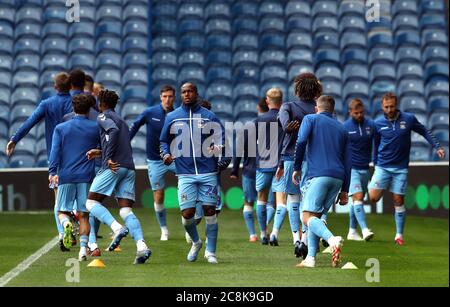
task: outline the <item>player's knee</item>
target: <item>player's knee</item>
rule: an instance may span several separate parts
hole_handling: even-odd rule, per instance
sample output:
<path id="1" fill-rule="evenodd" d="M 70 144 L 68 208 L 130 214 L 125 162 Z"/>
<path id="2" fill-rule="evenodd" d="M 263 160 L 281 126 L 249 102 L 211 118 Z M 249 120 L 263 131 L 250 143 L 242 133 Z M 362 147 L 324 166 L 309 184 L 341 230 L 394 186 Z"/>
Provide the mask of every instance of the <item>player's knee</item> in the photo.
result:
<path id="1" fill-rule="evenodd" d="M 181 213 L 183 218 L 188 220 L 193 218 L 195 214 L 195 208 L 187 208 L 189 209 L 182 210 Z"/>
<path id="2" fill-rule="evenodd" d="M 91 199 L 88 199 L 86 202 L 86 209 L 90 212 L 91 212 L 95 205 L 98 204 L 99 204 L 99 202 L 95 200 Z"/>
<path id="3" fill-rule="evenodd" d="M 203 206 L 204 214 L 206 216 L 212 216 L 216 214 L 215 206 Z"/>
<path id="4" fill-rule="evenodd" d="M 399 207 L 404 205 L 404 197 L 400 195 L 394 195 L 393 198 L 394 206 Z"/>
<path id="5" fill-rule="evenodd" d="M 131 207 L 124 207 L 120 209 L 119 213 L 122 219 L 125 220 L 129 215 L 133 214 L 132 209 Z"/>

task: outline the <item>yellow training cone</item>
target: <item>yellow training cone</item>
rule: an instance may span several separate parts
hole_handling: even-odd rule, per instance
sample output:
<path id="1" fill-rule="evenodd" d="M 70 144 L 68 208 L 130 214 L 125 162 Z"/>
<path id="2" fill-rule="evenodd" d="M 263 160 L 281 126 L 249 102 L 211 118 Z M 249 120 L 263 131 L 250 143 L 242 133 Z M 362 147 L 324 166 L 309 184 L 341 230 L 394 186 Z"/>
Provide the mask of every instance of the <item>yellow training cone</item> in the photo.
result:
<path id="1" fill-rule="evenodd" d="M 99 259 L 95 259 L 89 263 L 88 266 L 89 267 L 97 267 L 104 268 L 106 267 L 104 263 Z"/>
<path id="2" fill-rule="evenodd" d="M 352 262 L 348 262 L 341 268 L 344 269 L 358 269 Z"/>
<path id="3" fill-rule="evenodd" d="M 327 254 L 331 254 L 332 252 L 330 247 L 327 247 L 326 249 L 322 251 L 322 253 Z"/>

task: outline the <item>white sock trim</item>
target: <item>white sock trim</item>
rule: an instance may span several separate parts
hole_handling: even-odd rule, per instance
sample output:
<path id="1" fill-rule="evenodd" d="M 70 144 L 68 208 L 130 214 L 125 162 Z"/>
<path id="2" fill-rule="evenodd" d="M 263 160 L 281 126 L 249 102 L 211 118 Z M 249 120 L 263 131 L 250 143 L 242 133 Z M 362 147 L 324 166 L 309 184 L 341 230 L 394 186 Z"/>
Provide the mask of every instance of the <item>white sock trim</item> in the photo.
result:
<path id="1" fill-rule="evenodd" d="M 310 217 L 308 221 L 308 225 L 307 225 L 309 229 L 311 221 L 314 219 L 320 219 L 317 217 L 313 216 L 311 217 Z"/>
<path id="2" fill-rule="evenodd" d="M 206 224 L 210 225 L 215 224 L 217 224 L 217 216 L 215 215 L 211 216 L 205 216 L 205 220 Z"/>
<path id="3" fill-rule="evenodd" d="M 91 212 L 91 211 L 95 205 L 100 205 L 102 204 L 94 200 L 88 199 L 86 202 L 86 207 L 89 212 Z"/>
<path id="4" fill-rule="evenodd" d="M 195 222 L 195 218 L 193 217 L 189 219 L 184 219 L 186 218 L 182 217 L 182 223 L 184 226 L 188 226 Z"/>
<path id="5" fill-rule="evenodd" d="M 248 206 L 244 205 L 243 212 L 253 212 L 253 206 Z"/>
<path id="6" fill-rule="evenodd" d="M 353 204 L 354 206 L 363 205 L 364 204 L 363 201 L 354 201 Z"/>
<path id="7" fill-rule="evenodd" d="M 154 206 L 155 212 L 160 212 L 164 210 L 165 209 L 164 204 L 160 204 L 154 203 Z"/>
<path id="8" fill-rule="evenodd" d="M 133 214 L 132 209 L 131 207 L 124 207 L 120 209 L 119 213 L 122 219 L 125 220 L 129 215 Z"/>
<path id="9" fill-rule="evenodd" d="M 280 207 L 288 208 L 287 207 L 287 205 L 285 204 L 277 204 L 277 208 Z"/>
<path id="10" fill-rule="evenodd" d="M 123 226 L 115 220 L 114 220 L 110 227 L 111 227 L 111 228 L 115 234 L 117 232 L 121 229 L 122 229 Z"/>
<path id="11" fill-rule="evenodd" d="M 267 204 L 267 202 L 259 201 L 257 201 L 257 206 L 266 206 Z"/>
<path id="12" fill-rule="evenodd" d="M 300 203 L 300 195 L 296 194 L 288 194 L 287 197 L 287 203 Z"/>
<path id="13" fill-rule="evenodd" d="M 395 206 L 395 212 L 397 213 L 401 213 L 406 211 L 406 209 L 404 205 L 400 206 Z"/>

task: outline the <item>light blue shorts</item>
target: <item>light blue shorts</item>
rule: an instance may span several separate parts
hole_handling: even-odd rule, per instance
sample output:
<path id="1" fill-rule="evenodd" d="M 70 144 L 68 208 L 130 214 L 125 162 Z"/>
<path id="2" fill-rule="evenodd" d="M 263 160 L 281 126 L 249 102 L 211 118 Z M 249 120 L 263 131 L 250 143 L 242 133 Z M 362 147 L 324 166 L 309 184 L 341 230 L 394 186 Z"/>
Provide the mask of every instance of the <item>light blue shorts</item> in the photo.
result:
<path id="1" fill-rule="evenodd" d="M 130 200 L 135 201 L 135 172 L 136 171 L 124 168 L 119 168 L 115 174 L 109 169 L 101 169 L 97 174 L 93 182 L 89 191 L 95 193 L 110 196 L 114 193 L 116 198 L 126 199 Z"/>
<path id="2" fill-rule="evenodd" d="M 58 211 L 67 212 L 71 212 L 75 210 L 79 212 L 88 212 L 85 205 L 86 203 L 89 190 L 89 183 L 70 183 L 58 185 L 57 193 L 57 197 L 56 202 Z"/>
<path id="3" fill-rule="evenodd" d="M 194 175 L 188 176 L 184 175 L 178 177 L 178 197 L 180 208 L 182 211 L 189 208 L 195 208 L 198 201 L 204 205 L 207 204 L 217 205 L 218 197 L 218 185 L 217 174 L 212 175 Z"/>
<path id="4" fill-rule="evenodd" d="M 163 190 L 166 186 L 165 181 L 165 177 L 166 173 L 171 172 L 175 174 L 175 163 L 172 163 L 172 164 L 168 166 L 163 163 L 163 161 L 159 160 L 147 160 L 148 168 L 148 174 L 151 187 L 153 191 L 159 190 Z"/>
<path id="5" fill-rule="evenodd" d="M 380 189 L 385 190 L 390 187 L 390 192 L 399 195 L 406 195 L 408 168 L 401 169 L 397 168 L 385 168 L 377 166 L 376 165 L 374 173 L 370 181 L 369 185 L 369 189 Z"/>
<path id="6" fill-rule="evenodd" d="M 302 164 L 301 178 L 299 186 L 295 185 L 292 180 L 292 176 L 294 171 L 294 166 L 295 162 L 293 161 L 284 161 L 284 166 L 285 188 L 285 192 L 289 194 L 300 195 L 301 193 L 301 187 L 305 185 L 306 182 L 307 164 L 308 163 L 304 162 Z"/>
<path id="7" fill-rule="evenodd" d="M 305 188 L 305 192 L 302 204 L 302 211 L 306 211 L 311 212 L 322 214 L 327 213 L 334 203 L 342 187 L 343 182 L 342 180 L 330 177 L 315 177 L 307 181 L 304 187 Z"/>
<path id="8" fill-rule="evenodd" d="M 272 192 L 284 192 L 285 184 L 285 176 L 284 176 L 279 180 L 277 180 L 275 176 L 275 172 L 262 172 L 257 170 L 256 173 L 256 191 L 259 192 L 266 189 L 270 189 L 271 187 Z"/>
<path id="9" fill-rule="evenodd" d="M 351 179 L 349 191 L 349 196 L 352 196 L 353 194 L 360 193 L 366 194 L 368 190 L 368 185 L 370 177 L 370 175 L 369 170 L 360 170 L 352 169 L 351 172 Z"/>
<path id="10" fill-rule="evenodd" d="M 256 202 L 257 198 L 256 183 L 256 179 L 248 177 L 244 175 L 242 177 L 242 184 L 244 195 L 244 201 L 250 203 Z"/>

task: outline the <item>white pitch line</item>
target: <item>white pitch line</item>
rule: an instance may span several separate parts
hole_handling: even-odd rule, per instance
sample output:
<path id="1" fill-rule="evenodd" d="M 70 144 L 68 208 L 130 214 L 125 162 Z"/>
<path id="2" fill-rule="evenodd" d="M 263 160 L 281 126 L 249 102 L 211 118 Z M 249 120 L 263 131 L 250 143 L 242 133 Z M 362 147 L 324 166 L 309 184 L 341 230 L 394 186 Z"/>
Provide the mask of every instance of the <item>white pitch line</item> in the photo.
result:
<path id="1" fill-rule="evenodd" d="M 52 249 L 59 241 L 59 237 L 54 237 L 54 238 L 37 251 L 22 262 L 14 268 L 0 278 L 0 287 L 3 287 L 13 279 L 26 270 L 36 261 L 42 256 Z"/>

